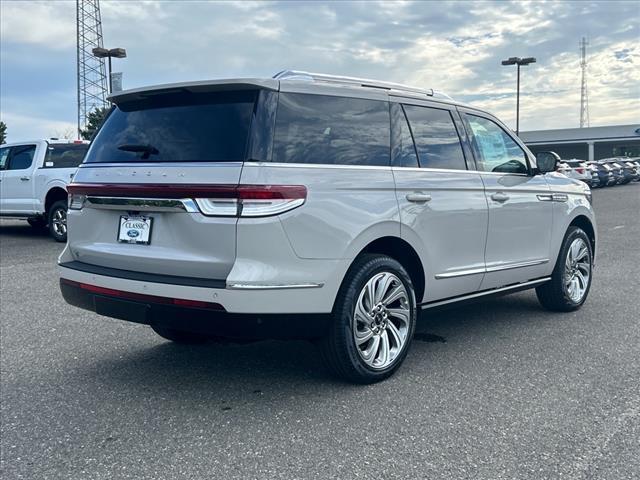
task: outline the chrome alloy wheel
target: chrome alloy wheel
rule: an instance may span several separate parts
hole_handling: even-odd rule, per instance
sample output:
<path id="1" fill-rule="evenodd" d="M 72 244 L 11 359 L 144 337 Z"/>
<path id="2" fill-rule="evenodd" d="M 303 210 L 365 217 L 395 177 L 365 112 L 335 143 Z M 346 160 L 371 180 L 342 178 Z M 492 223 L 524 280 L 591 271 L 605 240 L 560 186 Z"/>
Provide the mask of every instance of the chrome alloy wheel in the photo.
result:
<path id="1" fill-rule="evenodd" d="M 65 209 L 59 208 L 54 211 L 52 217 L 52 223 L 54 232 L 58 235 L 62 236 L 66 235 L 67 231 L 67 214 Z"/>
<path id="2" fill-rule="evenodd" d="M 564 283 L 565 292 L 570 299 L 575 303 L 579 303 L 583 298 L 588 288 L 591 271 L 591 259 L 588 246 L 583 238 L 576 238 L 571 244 L 568 250 L 565 262 Z"/>
<path id="3" fill-rule="evenodd" d="M 383 369 L 389 366 L 402 351 L 406 343 L 410 325 L 411 311 L 407 289 L 397 276 L 388 272 L 381 272 L 373 276 L 364 286 L 358 297 L 353 317 L 352 330 L 357 350 L 364 362 L 369 366 L 375 369 Z"/>

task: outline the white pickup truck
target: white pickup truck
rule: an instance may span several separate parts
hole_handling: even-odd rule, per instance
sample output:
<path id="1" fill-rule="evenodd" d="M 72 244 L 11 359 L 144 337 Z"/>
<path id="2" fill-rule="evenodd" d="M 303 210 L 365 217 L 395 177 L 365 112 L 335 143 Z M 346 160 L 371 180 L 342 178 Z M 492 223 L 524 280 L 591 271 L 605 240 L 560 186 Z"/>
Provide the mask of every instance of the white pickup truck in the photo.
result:
<path id="1" fill-rule="evenodd" d="M 52 236 L 56 241 L 65 242 L 67 235 L 66 217 L 67 205 L 67 185 L 72 179 L 88 148 L 88 142 L 51 139 L 6 144 L 0 146 L 0 217 L 25 218 L 33 228 L 43 228 L 47 226 Z"/>

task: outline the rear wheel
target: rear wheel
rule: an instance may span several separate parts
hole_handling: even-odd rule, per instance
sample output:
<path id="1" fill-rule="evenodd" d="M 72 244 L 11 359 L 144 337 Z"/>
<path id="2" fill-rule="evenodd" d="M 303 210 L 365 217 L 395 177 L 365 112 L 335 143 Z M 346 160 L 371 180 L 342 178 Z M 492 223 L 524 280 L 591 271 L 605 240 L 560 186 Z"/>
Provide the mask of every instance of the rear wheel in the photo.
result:
<path id="1" fill-rule="evenodd" d="M 536 294 L 541 304 L 546 308 L 553 311 L 571 311 L 580 308 L 587 298 L 592 280 L 592 260 L 593 256 L 591 243 L 585 232 L 578 227 L 572 226 L 567 231 L 550 281 L 536 288 Z"/>
<path id="2" fill-rule="evenodd" d="M 151 325 L 151 328 L 160 336 L 175 343 L 186 344 L 198 344 L 205 343 L 209 338 L 208 336 L 201 334 L 193 333 L 165 327 L 157 325 Z"/>
<path id="3" fill-rule="evenodd" d="M 49 230 L 52 237 L 59 242 L 66 242 L 67 238 L 67 200 L 58 200 L 50 207 L 48 217 Z"/>
<path id="4" fill-rule="evenodd" d="M 329 333 L 321 340 L 320 346 L 325 360 L 332 371 L 345 380 L 363 384 L 378 382 L 392 375 L 399 367 L 406 357 L 416 324 L 416 301 L 413 287 L 410 277 L 400 263 L 388 256 L 367 254 L 358 259 L 348 272 L 338 294 L 334 308 L 333 318 Z"/>

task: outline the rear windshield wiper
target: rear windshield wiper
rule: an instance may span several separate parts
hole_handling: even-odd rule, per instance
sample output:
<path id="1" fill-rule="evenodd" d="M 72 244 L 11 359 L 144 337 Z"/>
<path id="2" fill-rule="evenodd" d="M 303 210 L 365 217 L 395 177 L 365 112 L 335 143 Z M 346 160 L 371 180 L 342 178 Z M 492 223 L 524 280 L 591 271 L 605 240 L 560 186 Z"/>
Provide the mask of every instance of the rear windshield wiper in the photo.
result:
<path id="1" fill-rule="evenodd" d="M 151 145 L 137 144 L 125 144 L 117 146 L 118 151 L 119 150 L 131 152 L 142 153 L 141 158 L 144 159 L 148 159 L 152 155 L 156 155 L 160 153 L 159 150 Z"/>

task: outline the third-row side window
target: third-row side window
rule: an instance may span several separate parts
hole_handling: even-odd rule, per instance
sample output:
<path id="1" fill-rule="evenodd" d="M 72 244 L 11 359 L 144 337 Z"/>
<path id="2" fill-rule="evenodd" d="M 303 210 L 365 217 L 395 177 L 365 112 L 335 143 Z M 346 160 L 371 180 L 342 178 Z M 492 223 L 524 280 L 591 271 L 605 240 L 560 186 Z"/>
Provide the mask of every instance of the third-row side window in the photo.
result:
<path id="1" fill-rule="evenodd" d="M 312 164 L 330 164 L 388 166 L 390 162 L 390 123 L 388 102 L 375 100 L 319 95 L 291 93 L 280 93 L 276 121 L 272 162 Z"/>

